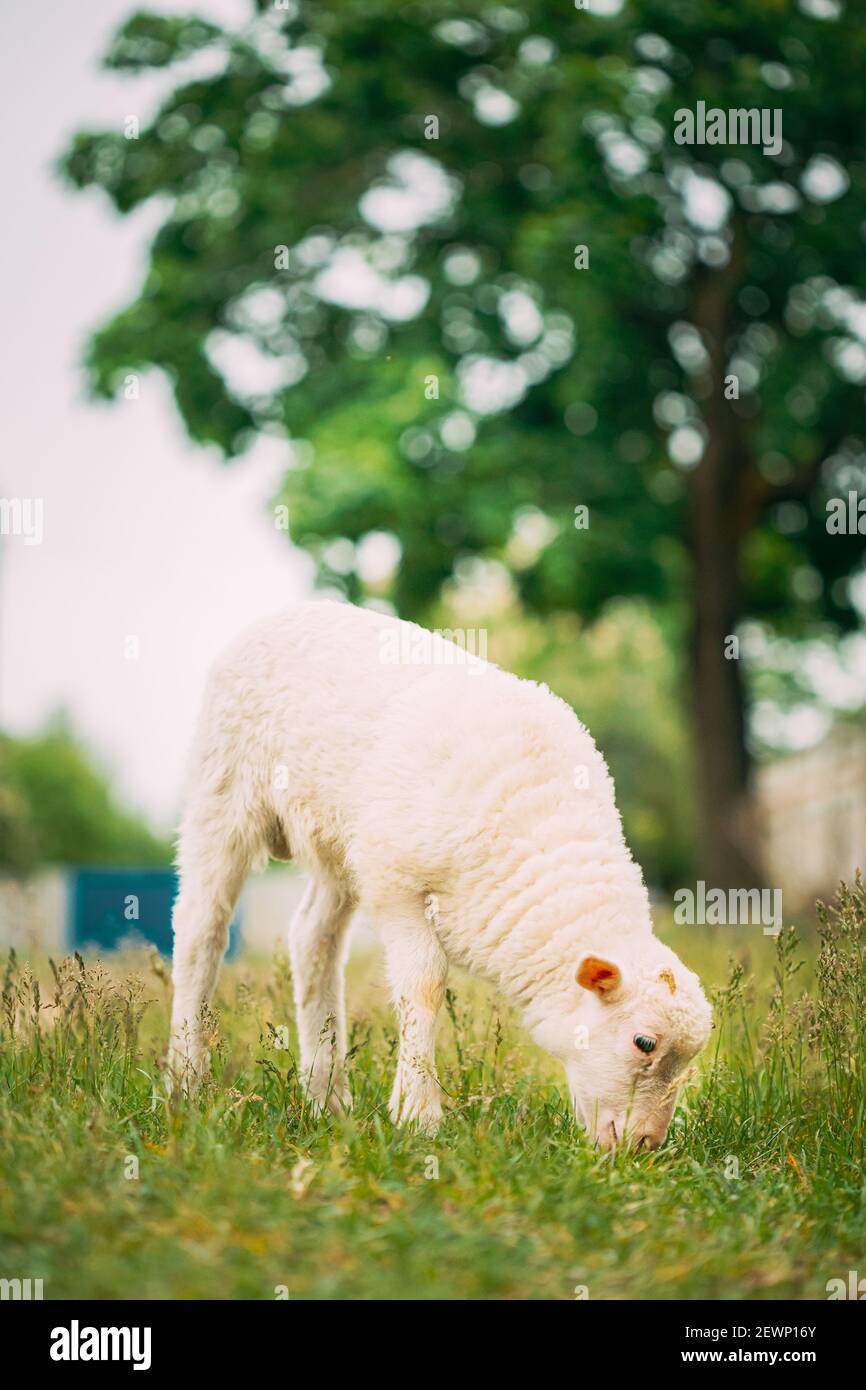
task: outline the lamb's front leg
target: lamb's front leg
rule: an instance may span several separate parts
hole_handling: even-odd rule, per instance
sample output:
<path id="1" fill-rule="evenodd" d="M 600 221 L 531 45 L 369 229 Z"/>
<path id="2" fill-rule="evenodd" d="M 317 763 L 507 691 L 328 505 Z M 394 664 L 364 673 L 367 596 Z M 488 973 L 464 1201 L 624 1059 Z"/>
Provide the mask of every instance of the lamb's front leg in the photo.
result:
<path id="1" fill-rule="evenodd" d="M 421 1132 L 432 1135 L 438 1129 L 442 1114 L 441 1091 L 435 1067 L 435 1033 L 437 1016 L 443 1000 L 447 975 L 447 959 L 419 900 L 396 911 L 390 906 L 386 916 L 378 914 L 380 931 L 384 942 L 387 974 L 399 1022 L 399 1046 L 397 1070 L 390 1101 L 390 1114 L 395 1123 L 415 1126 Z"/>

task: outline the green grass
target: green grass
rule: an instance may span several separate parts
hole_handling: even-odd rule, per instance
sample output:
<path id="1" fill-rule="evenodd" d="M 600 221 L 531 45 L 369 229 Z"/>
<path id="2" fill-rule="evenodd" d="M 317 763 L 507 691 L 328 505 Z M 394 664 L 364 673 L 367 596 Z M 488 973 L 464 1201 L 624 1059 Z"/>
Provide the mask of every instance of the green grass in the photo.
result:
<path id="1" fill-rule="evenodd" d="M 233 965 L 225 970 L 217 1004 L 212 1078 L 195 1101 L 170 1105 L 159 1076 L 169 1000 L 165 966 L 142 957 L 108 966 L 70 959 L 51 971 L 8 961 L 0 1026 L 0 1277 L 43 1278 L 45 1297 L 273 1299 L 279 1285 L 293 1298 L 447 1298 L 572 1299 L 583 1285 L 591 1298 L 824 1298 L 827 1279 L 866 1269 L 864 1146 L 866 1035 L 866 900 L 858 884 L 820 925 L 820 950 L 785 931 L 777 942 L 749 933 L 749 969 L 737 962 L 715 994 L 717 1030 L 688 1087 L 665 1147 L 650 1155 L 600 1155 L 575 1130 L 561 1078 L 490 993 L 459 980 L 440 1030 L 440 1063 L 450 1114 L 435 1141 L 395 1131 L 386 1115 L 396 1038 L 375 961 L 351 973 L 353 1116 L 316 1118 L 304 1104 L 293 1054 L 276 1046 L 273 1030 L 293 1020 L 287 963 Z M 747 929 L 692 930 L 669 938 L 710 984 L 723 978 L 719 955 Z"/>

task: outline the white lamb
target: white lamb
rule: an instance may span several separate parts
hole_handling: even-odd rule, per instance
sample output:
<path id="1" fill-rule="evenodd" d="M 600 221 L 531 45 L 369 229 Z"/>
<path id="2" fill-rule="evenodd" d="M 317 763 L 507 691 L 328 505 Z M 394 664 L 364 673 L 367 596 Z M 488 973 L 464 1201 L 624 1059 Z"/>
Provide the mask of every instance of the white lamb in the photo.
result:
<path id="1" fill-rule="evenodd" d="M 207 1061 L 200 1014 L 214 987 L 236 898 L 251 866 L 267 857 L 296 860 L 310 872 L 310 884 L 289 931 L 302 1067 L 311 1098 L 319 1105 L 348 1108 L 343 972 L 347 926 L 359 904 L 382 936 L 391 991 L 399 1017 L 399 1057 L 390 1105 L 392 1119 L 433 1133 L 442 1115 L 433 1039 L 450 960 L 495 983 L 518 1008 L 534 1039 L 564 1063 L 578 1117 L 605 1148 L 625 1140 L 653 1148 L 662 1143 L 673 1111 L 679 1077 L 710 1034 L 711 1013 L 697 978 L 653 935 L 647 891 L 625 843 L 607 765 L 573 711 L 545 687 L 510 675 L 418 627 L 352 605 L 308 602 L 255 626 L 231 646 L 210 676 L 193 753 L 192 777 L 179 845 L 180 892 L 175 905 L 171 1074 L 178 1081 L 197 1075 Z"/>

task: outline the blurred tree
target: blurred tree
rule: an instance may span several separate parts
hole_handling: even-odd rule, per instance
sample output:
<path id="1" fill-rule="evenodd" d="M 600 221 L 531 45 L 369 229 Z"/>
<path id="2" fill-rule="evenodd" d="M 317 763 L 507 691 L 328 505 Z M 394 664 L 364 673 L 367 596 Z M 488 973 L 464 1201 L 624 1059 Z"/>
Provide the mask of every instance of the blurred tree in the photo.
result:
<path id="1" fill-rule="evenodd" d="M 856 624 L 848 580 L 863 556 L 859 536 L 827 534 L 825 500 L 864 480 L 866 158 L 863 152 L 865 13 L 838 0 L 629 0 L 590 0 L 583 6 L 439 0 L 261 0 L 242 29 L 228 34 L 205 22 L 135 14 L 112 41 L 107 64 L 130 72 L 190 60 L 147 128 L 77 135 L 63 162 L 77 186 L 101 185 L 122 213 L 157 195 L 171 200 L 138 298 L 95 336 L 88 359 L 96 392 L 113 395 L 128 371 L 155 363 L 169 374 L 190 435 L 236 455 L 256 432 L 290 431 L 297 442 L 283 492 L 294 539 L 316 556 L 322 581 L 362 598 L 388 532 L 401 546 L 390 594 L 401 613 L 420 615 L 467 555 L 509 556 L 516 532 L 534 529 L 535 543 L 512 568 L 522 602 L 542 614 L 568 609 L 591 621 L 612 598 L 636 594 L 658 604 L 689 593 L 690 698 L 703 833 L 702 873 L 723 886 L 756 877 L 741 669 L 732 641 L 744 616 L 758 617 L 790 637 Z M 678 143 L 683 111 L 700 106 L 765 112 L 770 147 L 777 110 L 783 138 L 772 155 L 756 143 Z"/>
<path id="2" fill-rule="evenodd" d="M 103 776 L 62 721 L 38 736 L 19 740 L 0 733 L 0 869 L 24 873 L 43 863 L 145 865 L 169 864 L 172 854 L 170 845 L 154 836 L 140 819 L 119 808 Z"/>

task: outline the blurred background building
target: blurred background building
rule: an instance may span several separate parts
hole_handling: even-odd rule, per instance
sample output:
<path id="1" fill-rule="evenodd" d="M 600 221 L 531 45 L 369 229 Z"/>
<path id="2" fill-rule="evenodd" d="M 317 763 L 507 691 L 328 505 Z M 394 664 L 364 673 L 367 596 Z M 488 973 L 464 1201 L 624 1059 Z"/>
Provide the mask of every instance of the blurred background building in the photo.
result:
<path id="1" fill-rule="evenodd" d="M 798 911 L 818 897 L 828 900 L 839 881 L 851 882 L 858 867 L 863 866 L 866 841 L 866 725 L 862 720 L 840 723 L 818 746 L 775 760 L 760 770 L 758 790 L 759 821 L 765 837 L 765 860 L 770 881 L 783 888 L 787 907 Z"/>
<path id="2" fill-rule="evenodd" d="M 23 879 L 0 876 L 0 948 L 14 948 L 19 955 L 48 954 L 55 958 L 75 951 L 98 954 L 128 947 L 154 946 L 162 955 L 171 955 L 171 909 L 178 885 L 173 871 L 148 868 L 78 868 L 66 866 L 41 869 Z M 229 959 L 241 949 L 268 957 L 286 945 L 288 923 L 302 893 L 302 874 L 278 870 L 248 881 L 231 925 L 228 952 Z"/>

